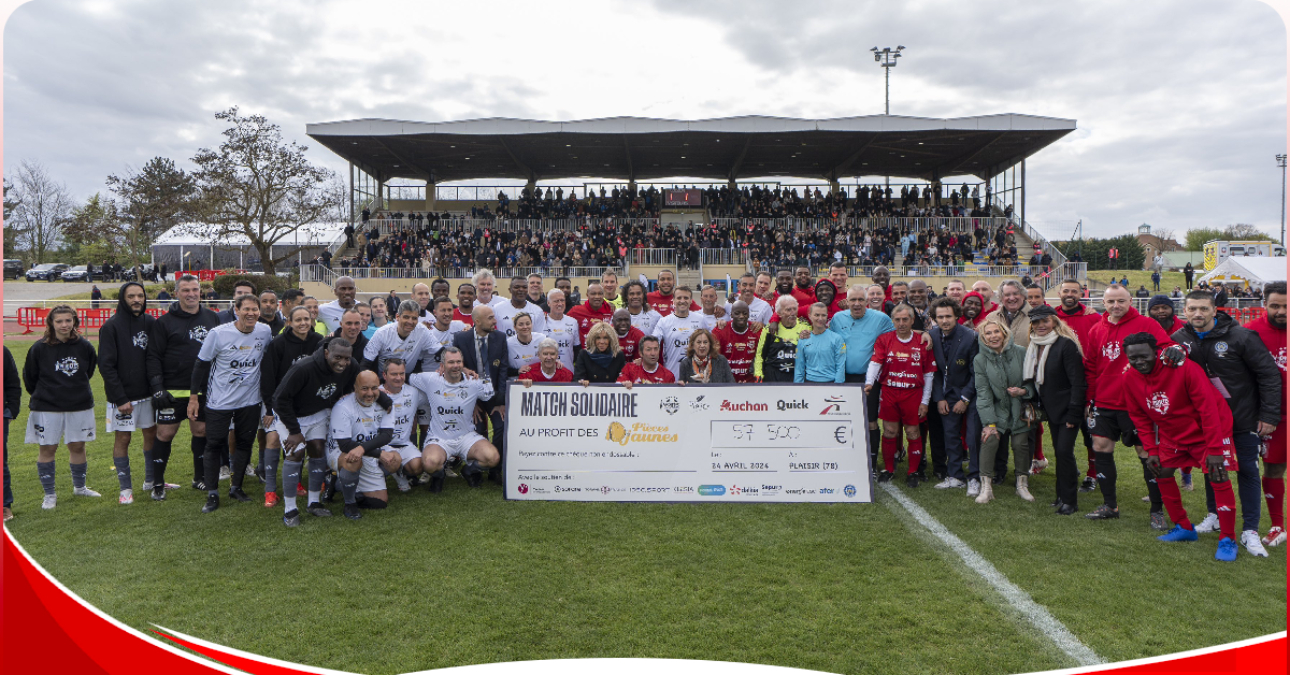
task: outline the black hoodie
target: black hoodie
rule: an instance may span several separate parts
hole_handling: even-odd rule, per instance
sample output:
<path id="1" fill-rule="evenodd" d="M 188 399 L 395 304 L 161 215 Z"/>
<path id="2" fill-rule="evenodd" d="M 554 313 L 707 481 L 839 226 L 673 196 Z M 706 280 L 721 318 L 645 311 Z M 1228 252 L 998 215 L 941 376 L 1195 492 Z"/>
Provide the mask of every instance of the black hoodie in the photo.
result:
<path id="1" fill-rule="evenodd" d="M 356 379 L 361 370 L 360 361 L 352 359 L 344 372 L 335 373 L 326 361 L 325 349 L 319 349 L 312 356 L 293 365 L 279 384 L 272 397 L 272 408 L 288 431 L 293 434 L 300 432 L 299 419 L 331 408 L 345 395 L 353 391 Z M 377 403 L 388 412 L 393 401 L 383 392 Z"/>
<path id="2" fill-rule="evenodd" d="M 1185 347 L 1191 360 L 1201 365 L 1211 380 L 1217 379 L 1226 390 L 1225 397 L 1233 415 L 1234 433 L 1255 432 L 1260 421 L 1275 425 L 1281 420 L 1281 374 L 1276 362 L 1258 334 L 1241 326 L 1226 313 L 1218 312 L 1215 318 L 1215 326 L 1202 339 L 1189 323 L 1173 334 L 1172 339 Z"/>
<path id="3" fill-rule="evenodd" d="M 68 342 L 56 341 L 51 344 L 42 339 L 32 345 L 23 368 L 23 377 L 26 388 L 31 397 L 29 406 L 31 411 L 75 412 L 94 408 L 93 392 L 90 383 L 97 366 L 97 358 L 93 345 L 83 337 L 79 336 Z"/>
<path id="4" fill-rule="evenodd" d="M 273 339 L 267 347 L 262 361 L 260 382 L 262 401 L 272 410 L 274 394 L 279 384 L 293 365 L 302 360 L 307 359 L 317 351 L 323 339 L 317 331 L 310 330 L 303 340 L 296 336 L 289 328 Z"/>
<path id="5" fill-rule="evenodd" d="M 153 392 L 148 381 L 146 365 L 149 336 L 156 319 L 146 312 L 146 295 L 144 310 L 136 316 L 125 301 L 126 289 L 131 286 L 144 287 L 136 282 L 127 282 L 121 286 L 118 296 L 118 307 L 116 312 L 101 328 L 99 334 L 99 368 L 104 384 L 104 394 L 109 403 L 117 405 L 149 398 Z"/>
<path id="6" fill-rule="evenodd" d="M 221 325 L 216 313 L 202 306 L 196 313 L 185 312 L 176 301 L 167 313 L 153 323 L 149 337 L 146 364 L 149 383 L 154 393 L 162 389 L 184 391 L 190 390 L 193 369 L 203 342 L 210 330 Z"/>

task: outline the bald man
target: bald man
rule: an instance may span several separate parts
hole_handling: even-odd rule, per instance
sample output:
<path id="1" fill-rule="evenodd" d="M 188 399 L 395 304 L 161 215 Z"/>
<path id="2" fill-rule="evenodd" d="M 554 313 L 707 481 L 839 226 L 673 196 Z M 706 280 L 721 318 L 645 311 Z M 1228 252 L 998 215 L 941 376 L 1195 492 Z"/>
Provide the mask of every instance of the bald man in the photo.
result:
<path id="1" fill-rule="evenodd" d="M 319 319 L 326 327 L 328 333 L 336 331 L 339 326 L 345 312 L 355 307 L 356 285 L 354 279 L 348 276 L 342 276 L 336 280 L 333 288 L 336 299 L 319 307 Z"/>

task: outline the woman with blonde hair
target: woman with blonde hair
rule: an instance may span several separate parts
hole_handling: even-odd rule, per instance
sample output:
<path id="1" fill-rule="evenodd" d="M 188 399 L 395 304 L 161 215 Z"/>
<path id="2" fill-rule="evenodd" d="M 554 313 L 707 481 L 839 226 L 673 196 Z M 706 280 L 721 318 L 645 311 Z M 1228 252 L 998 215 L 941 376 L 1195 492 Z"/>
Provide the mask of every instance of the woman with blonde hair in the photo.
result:
<path id="1" fill-rule="evenodd" d="M 1060 320 L 1055 310 L 1047 305 L 1040 305 L 1030 310 L 1030 343 L 1026 350 L 1022 374 L 1048 420 L 1053 436 L 1056 467 L 1056 500 L 1053 505 L 1058 515 L 1071 515 L 1077 511 L 1078 475 L 1074 452 L 1075 441 L 1083 415 L 1083 407 L 1087 386 L 1085 375 L 1082 349 L 1077 336 L 1067 324 Z"/>
<path id="2" fill-rule="evenodd" d="M 996 453 L 1006 440 L 1011 439 L 1017 483 L 1017 493 L 1024 501 L 1035 501 L 1028 489 L 1028 475 L 1031 459 L 1028 433 L 1031 425 L 1023 413 L 1023 401 L 1033 395 L 1033 391 L 1027 388 L 1023 373 L 1026 350 L 1013 342 L 1009 327 L 994 318 L 983 321 L 979 326 L 980 349 L 974 360 L 975 385 L 977 390 L 977 408 L 983 428 L 979 463 L 982 487 L 975 501 L 982 505 L 992 500 Z"/>
<path id="3" fill-rule="evenodd" d="M 691 333 L 686 357 L 682 359 L 680 366 L 680 377 L 677 381 L 681 384 L 692 383 L 734 383 L 734 377 L 728 361 L 720 352 L 720 343 L 710 330 L 700 328 Z"/>
<path id="4" fill-rule="evenodd" d="M 601 321 L 592 326 L 587 335 L 585 348 L 579 352 L 575 361 L 575 379 L 585 386 L 591 383 L 615 383 L 626 362 L 614 330 L 608 322 Z"/>

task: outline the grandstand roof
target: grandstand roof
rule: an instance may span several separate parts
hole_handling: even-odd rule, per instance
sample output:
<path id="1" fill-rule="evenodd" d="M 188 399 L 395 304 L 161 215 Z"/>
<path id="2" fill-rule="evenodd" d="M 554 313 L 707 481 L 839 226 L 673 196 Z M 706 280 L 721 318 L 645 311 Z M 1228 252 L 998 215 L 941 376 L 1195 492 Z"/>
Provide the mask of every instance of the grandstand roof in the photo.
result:
<path id="1" fill-rule="evenodd" d="M 973 175 L 986 180 L 1075 130 L 1075 120 L 1012 114 L 941 119 L 879 115 L 818 120 L 749 116 L 687 121 L 631 117 L 618 117 L 564 122 L 493 118 L 435 123 L 371 119 L 308 124 L 306 134 L 377 179 L 407 178 L 445 182 L 486 178 L 553 179 L 585 176 L 643 180 L 682 176 L 719 180 L 775 176 L 833 179 L 883 175 L 930 180 L 957 175 Z"/>

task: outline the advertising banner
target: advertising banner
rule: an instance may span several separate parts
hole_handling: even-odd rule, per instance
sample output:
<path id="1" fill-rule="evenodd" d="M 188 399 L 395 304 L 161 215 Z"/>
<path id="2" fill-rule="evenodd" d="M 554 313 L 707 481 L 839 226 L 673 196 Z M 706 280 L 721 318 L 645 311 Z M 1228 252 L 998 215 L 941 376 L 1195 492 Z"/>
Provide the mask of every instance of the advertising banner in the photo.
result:
<path id="1" fill-rule="evenodd" d="M 864 392 L 860 386 L 835 384 L 759 385 L 639 385 L 629 390 L 620 385 L 534 384 L 529 389 L 512 382 L 508 388 L 506 430 L 508 500 L 759 502 L 868 502 L 872 500 Z"/>

